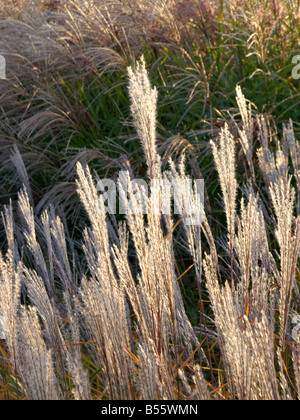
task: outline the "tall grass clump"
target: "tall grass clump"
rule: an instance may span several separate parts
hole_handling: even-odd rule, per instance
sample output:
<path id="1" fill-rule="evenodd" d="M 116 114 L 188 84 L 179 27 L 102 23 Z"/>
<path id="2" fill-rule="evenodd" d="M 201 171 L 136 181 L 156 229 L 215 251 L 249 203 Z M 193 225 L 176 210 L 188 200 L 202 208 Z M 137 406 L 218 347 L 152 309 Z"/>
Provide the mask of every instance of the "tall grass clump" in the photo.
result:
<path id="1" fill-rule="evenodd" d="M 87 220 L 82 219 L 76 193 L 76 161 L 87 164 L 103 176 L 111 176 L 122 167 L 124 154 L 141 177 L 147 171 L 141 144 L 132 130 L 129 101 L 126 92 L 126 70 L 142 53 L 148 61 L 152 80 L 159 88 L 161 95 L 157 110 L 157 147 L 165 168 L 170 157 L 177 161 L 184 152 L 192 174 L 198 178 L 199 172 L 207 178 L 208 197 L 212 196 L 217 184 L 217 179 L 213 170 L 209 140 L 217 137 L 228 118 L 227 110 L 232 109 L 233 118 L 242 119 L 236 106 L 236 85 L 241 85 L 249 101 L 257 106 L 255 111 L 275 121 L 279 130 L 291 117 L 293 121 L 299 121 L 299 83 L 291 78 L 292 58 L 299 53 L 299 15 L 296 2 L 285 0 L 256 0 L 251 2 L 231 0 L 188 0 L 184 1 L 164 0 L 71 0 L 20 0 L 8 2 L 0 1 L 0 54 L 6 56 L 8 80 L 1 80 L 0 156 L 1 168 L 0 197 L 8 205 L 11 198 L 16 203 L 17 193 L 23 182 L 11 161 L 12 148 L 17 145 L 31 184 L 33 202 L 38 211 L 52 203 L 73 217 L 70 226 L 75 229 Z M 208 214 L 217 219 L 218 215 L 214 207 Z M 0 234 L 3 239 L 3 226 L 0 226 Z M 252 161 L 250 148 L 247 157 Z M 294 124 L 295 133 L 300 128 Z"/>
<path id="2" fill-rule="evenodd" d="M 53 400 L 84 400 L 99 399 L 122 400 L 290 400 L 300 398 L 299 341 L 294 333 L 294 323 L 299 306 L 299 265 L 300 231 L 298 166 L 299 152 L 291 122 L 285 125 L 283 139 L 279 143 L 266 116 L 255 115 L 238 85 L 236 95 L 242 124 L 229 120 L 211 144 L 222 200 L 218 198 L 224 217 L 221 236 L 214 236 L 212 222 L 194 191 L 186 188 L 189 177 L 184 157 L 178 164 L 170 159 L 166 169 L 158 152 L 157 115 L 158 92 L 151 86 L 144 58 L 128 70 L 132 120 L 145 157 L 147 180 L 174 181 L 181 187 L 176 199 L 186 196 L 200 209 L 202 224 L 191 225 L 184 210 L 176 218 L 163 212 L 161 204 L 166 197 L 171 201 L 171 194 L 165 183 L 159 191 L 152 182 L 148 192 L 143 186 L 125 189 L 135 175 L 129 161 L 123 161 L 123 172 L 118 181 L 119 199 L 127 210 L 124 218 L 105 212 L 105 195 L 99 193 L 100 178 L 78 160 L 76 167 L 76 190 L 87 217 L 80 244 L 69 235 L 66 215 L 52 206 L 44 208 L 39 217 L 34 209 L 33 195 L 21 155 L 16 147 L 11 157 L 22 176 L 23 185 L 18 194 L 18 204 L 15 210 L 11 201 L 2 214 L 7 247 L 0 255 L 0 303 L 1 337 L 0 394 L 2 399 Z M 190 320 L 180 281 L 188 273 L 193 273 L 197 280 L 198 306 L 197 326 Z M 237 150 L 241 151 L 248 170 L 245 182 L 241 185 L 237 179 Z M 180 274 L 177 269 L 178 245 L 188 254 L 192 265 Z M 259 144 L 254 144 L 256 126 Z M 254 152 L 258 163 L 253 163 Z"/>

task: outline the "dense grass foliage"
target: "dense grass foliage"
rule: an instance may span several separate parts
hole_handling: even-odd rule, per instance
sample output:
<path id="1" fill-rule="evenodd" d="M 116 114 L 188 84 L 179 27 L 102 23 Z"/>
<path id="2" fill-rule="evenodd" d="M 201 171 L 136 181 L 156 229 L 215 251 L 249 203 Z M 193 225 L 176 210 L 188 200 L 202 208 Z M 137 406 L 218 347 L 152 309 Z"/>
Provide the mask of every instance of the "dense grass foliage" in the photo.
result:
<path id="1" fill-rule="evenodd" d="M 300 213 L 299 80 L 292 77 L 293 59 L 299 52 L 300 9 L 296 1 L 174 0 L 132 0 L 12 1 L 10 6 L 0 0 L 0 53 L 7 61 L 7 78 L 0 81 L 0 204 L 3 215 L 0 225 L 0 352 L 0 399 L 295 399 L 300 397 L 300 349 L 296 334 L 300 301 L 299 282 Z M 103 216 L 96 184 L 98 178 L 117 179 L 120 170 L 127 171 L 128 178 L 181 180 L 203 178 L 206 184 L 202 226 L 189 226 L 184 213 L 176 216 L 152 215 Z M 150 209 L 154 191 L 145 196 L 142 190 L 129 196 L 130 200 L 146 199 Z M 182 187 L 183 197 L 189 193 Z"/>

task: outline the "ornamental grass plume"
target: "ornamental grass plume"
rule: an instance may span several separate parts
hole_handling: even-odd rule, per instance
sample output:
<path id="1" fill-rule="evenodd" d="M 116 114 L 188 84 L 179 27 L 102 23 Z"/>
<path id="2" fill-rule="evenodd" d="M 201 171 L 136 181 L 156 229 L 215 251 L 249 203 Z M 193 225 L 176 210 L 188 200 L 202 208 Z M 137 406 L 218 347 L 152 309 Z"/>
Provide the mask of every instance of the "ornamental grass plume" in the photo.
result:
<path id="1" fill-rule="evenodd" d="M 235 174 L 236 169 L 235 158 L 235 142 L 227 124 L 222 130 L 219 138 L 220 142 L 218 147 L 212 140 L 211 142 L 214 158 L 220 181 L 224 202 L 227 222 L 230 257 L 231 283 L 232 289 L 234 285 L 233 258 L 234 242 L 234 235 L 236 216 L 236 207 L 237 189 L 238 187 Z"/>
<path id="2" fill-rule="evenodd" d="M 268 144 L 268 139 L 267 124 L 264 118 L 260 116 L 259 120 L 261 144 L 262 148 L 258 151 L 258 155 L 260 168 L 265 180 L 266 186 L 274 210 L 276 221 L 275 234 L 280 250 L 280 272 L 276 276 L 280 289 L 279 306 L 281 325 L 281 339 L 285 338 L 287 327 L 293 288 L 299 297 L 298 285 L 295 280 L 298 262 L 300 242 L 300 222 L 299 215 L 295 218 L 295 202 L 296 192 L 292 184 L 292 177 L 289 173 L 288 160 L 288 153 L 290 148 L 294 170 L 294 175 L 296 179 L 297 188 L 298 186 L 297 149 L 294 142 L 294 136 L 292 130 L 292 126 L 284 127 L 284 139 L 287 143 L 287 148 L 284 141 L 282 148 L 278 143 L 278 149 L 275 156 L 270 150 Z"/>
<path id="3" fill-rule="evenodd" d="M 156 88 L 151 88 L 150 83 L 146 69 L 144 58 L 142 58 L 140 63 L 137 63 L 135 72 L 132 68 L 129 68 L 129 91 L 131 99 L 131 109 L 135 124 L 143 149 L 145 155 L 149 173 L 148 174 L 151 179 L 159 178 L 159 156 L 157 155 L 156 144 L 156 118 L 157 96 L 157 92 Z"/>
<path id="4" fill-rule="evenodd" d="M 280 248 L 280 275 L 279 279 L 280 289 L 280 297 L 279 304 L 281 328 L 281 338 L 285 339 L 287 327 L 293 289 L 298 287 L 295 281 L 297 267 L 299 255 L 300 243 L 300 215 L 296 218 L 293 216 L 295 200 L 295 191 L 291 185 L 291 178 L 287 179 L 287 177 L 281 178 L 278 177 L 278 182 L 270 185 L 270 192 L 276 216 L 277 226 L 275 234 Z"/>
<path id="5" fill-rule="evenodd" d="M 241 129 L 237 126 L 238 131 L 239 135 L 239 139 L 241 143 L 243 151 L 247 159 L 247 161 L 251 174 L 252 178 L 255 178 L 255 174 L 253 162 L 253 149 L 254 127 L 254 121 L 252 115 L 251 104 L 247 105 L 245 97 L 243 94 L 240 86 L 236 86 L 236 99 L 239 109 L 243 124 L 243 128 Z"/>
<path id="6" fill-rule="evenodd" d="M 20 311 L 17 342 L 17 357 L 16 364 L 24 392 L 28 400 L 59 400 L 59 396 L 58 385 L 53 366 L 52 352 L 46 346 L 43 336 L 36 308 L 27 308 L 22 307 Z"/>
<path id="7" fill-rule="evenodd" d="M 208 288 L 214 312 L 216 325 L 225 369 L 228 381 L 230 385 L 232 399 L 236 396 L 240 400 L 278 400 L 280 399 L 275 367 L 274 341 L 269 329 L 269 324 L 267 320 L 264 316 L 256 318 L 251 322 L 246 314 L 241 316 L 241 306 L 237 292 L 230 287 L 228 282 L 224 287 L 220 287 L 218 277 L 215 265 L 211 257 L 207 255 L 204 264 Z"/>

